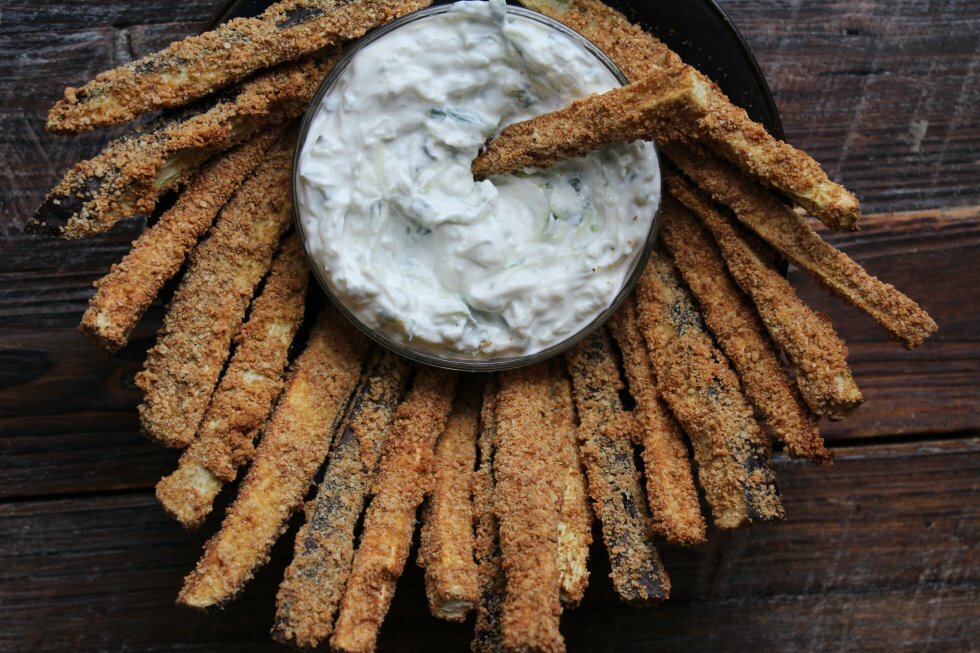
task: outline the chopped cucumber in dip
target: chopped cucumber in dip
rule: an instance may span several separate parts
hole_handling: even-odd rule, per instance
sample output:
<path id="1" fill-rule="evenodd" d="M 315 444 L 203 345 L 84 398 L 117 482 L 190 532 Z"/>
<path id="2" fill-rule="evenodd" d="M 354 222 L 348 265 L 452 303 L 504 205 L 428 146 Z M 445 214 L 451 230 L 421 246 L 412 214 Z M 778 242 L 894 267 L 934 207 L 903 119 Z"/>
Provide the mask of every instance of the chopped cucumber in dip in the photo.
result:
<path id="1" fill-rule="evenodd" d="M 299 214 L 309 250 L 331 290 L 362 323 L 400 342 L 433 354 L 487 359 L 532 354 L 566 339 L 594 320 L 615 299 L 644 244 L 660 197 L 659 166 L 653 146 L 648 143 L 614 146 L 545 170 L 526 170 L 476 183 L 469 166 L 483 144 L 504 126 L 558 109 L 574 100 L 618 86 L 616 78 L 581 42 L 540 22 L 508 11 L 502 1 L 456 3 L 448 12 L 420 18 L 386 34 L 360 50 L 319 106 L 299 156 Z"/>

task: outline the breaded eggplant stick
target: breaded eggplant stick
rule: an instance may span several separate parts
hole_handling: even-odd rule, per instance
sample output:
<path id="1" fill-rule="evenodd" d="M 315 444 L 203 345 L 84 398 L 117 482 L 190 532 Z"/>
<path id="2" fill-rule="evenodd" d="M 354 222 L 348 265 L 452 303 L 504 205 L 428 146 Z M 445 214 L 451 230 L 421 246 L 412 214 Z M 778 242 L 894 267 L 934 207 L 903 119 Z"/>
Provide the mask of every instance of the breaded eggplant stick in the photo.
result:
<path id="1" fill-rule="evenodd" d="M 637 286 L 637 314 L 661 393 L 692 441 L 700 479 L 716 525 L 725 529 L 737 528 L 751 522 L 783 519 L 784 513 L 771 463 L 770 443 L 754 419 L 752 410 L 742 394 L 738 379 L 721 352 L 715 346 L 687 290 L 682 287 L 678 273 L 672 262 L 661 252 L 655 251 Z"/>
<path id="2" fill-rule="evenodd" d="M 384 352 L 370 367 L 352 403 L 344 423 L 338 431 L 325 473 L 314 500 L 307 505 L 306 522 L 296 536 L 294 554 L 277 594 L 277 609 L 273 634 L 276 639 L 303 647 L 315 647 L 330 636 L 354 557 L 355 530 L 377 470 L 380 454 L 388 438 L 409 367 L 406 361 L 392 352 Z"/>
<path id="3" fill-rule="evenodd" d="M 474 638 L 471 644 L 471 653 L 498 653 L 503 650 L 501 626 L 501 613 L 506 587 L 499 546 L 499 529 L 493 506 L 493 497 L 495 489 L 494 464 L 497 439 L 497 379 L 492 376 L 485 381 L 480 420 L 479 439 L 479 462 L 474 481 L 475 549 L 475 557 L 478 567 L 480 598 L 476 611 Z"/>
<path id="4" fill-rule="evenodd" d="M 292 367 L 288 380 L 235 501 L 229 508 L 219 532 L 208 541 L 195 570 L 186 577 L 178 599 L 179 604 L 202 609 L 222 604 L 232 599 L 268 559 L 271 548 L 287 527 L 289 518 L 299 507 L 328 451 L 332 436 L 357 385 L 369 347 L 367 340 L 334 309 L 329 307 L 322 310 L 305 349 Z"/>
<path id="5" fill-rule="evenodd" d="M 79 329 L 103 350 L 112 353 L 126 345 L 133 328 L 159 293 L 161 287 L 179 271 L 190 251 L 211 225 L 220 210 L 245 179 L 255 170 L 269 147 L 279 136 L 278 130 L 272 130 L 216 158 L 201 169 L 190 181 L 173 207 L 134 241 L 130 252 L 103 277 L 94 283 L 97 291 L 91 299 Z"/>
<path id="6" fill-rule="evenodd" d="M 704 142 L 760 182 L 782 191 L 834 230 L 854 230 L 860 215 L 860 206 L 854 195 L 829 179 L 818 163 L 805 153 L 773 137 L 760 125 L 751 120 L 743 109 L 734 105 L 715 84 L 702 74 L 683 63 L 678 55 L 640 27 L 632 24 L 620 13 L 599 0 L 520 0 L 523 5 L 559 20 L 589 39 L 605 52 L 630 80 L 638 80 L 679 66 L 692 70 L 701 81 L 704 92 L 691 96 L 695 101 L 684 110 L 694 118 L 682 135 L 684 142 Z"/>
<path id="7" fill-rule="evenodd" d="M 191 108 L 175 117 L 162 119 L 150 127 L 113 141 L 97 157 L 74 166 L 48 195 L 28 226 L 28 230 L 61 235 L 67 238 L 78 238 L 106 231 L 121 219 L 140 214 L 150 215 L 162 193 L 183 183 L 211 156 L 303 113 L 321 80 L 332 67 L 337 57 L 324 55 L 268 71 L 212 99 L 203 106 Z"/>
<path id="8" fill-rule="evenodd" d="M 548 653 L 565 651 L 565 645 L 559 627 L 561 612 L 558 548 L 560 512 L 564 491 L 564 471 L 561 465 L 562 435 L 553 423 L 555 406 L 551 391 L 551 381 L 547 363 L 500 373 L 497 400 L 497 449 L 494 461 L 496 485 L 493 502 L 498 524 L 503 567 L 506 579 L 506 589 L 502 612 L 503 650 Z"/>
<path id="9" fill-rule="evenodd" d="M 706 84 L 697 77 L 692 69 L 676 67 L 606 93 L 575 101 L 563 109 L 508 126 L 502 130 L 474 160 L 471 167 L 477 180 L 529 167 L 546 168 L 561 161 L 584 156 L 593 151 L 615 143 L 627 143 L 639 140 L 679 140 L 679 129 L 689 131 L 684 123 L 692 119 L 687 108 L 696 103 L 694 97 L 704 93 Z"/>
<path id="10" fill-rule="evenodd" d="M 309 277 L 309 270 L 299 238 L 294 234 L 285 240 L 273 263 L 262 293 L 255 300 L 249 318 L 235 337 L 236 349 L 201 423 L 197 438 L 181 456 L 178 469 L 157 484 L 156 495 L 167 512 L 187 528 L 199 527 L 211 510 L 213 502 L 223 484 L 234 480 L 239 467 L 252 458 L 255 442 L 283 385 L 283 372 L 287 365 L 289 348 L 303 319 L 305 298 Z"/>
<path id="11" fill-rule="evenodd" d="M 332 648 L 345 653 L 366 653 L 374 650 L 379 629 L 393 598 L 396 583 L 402 572 L 412 543 L 416 512 L 432 482 L 433 451 L 436 440 L 444 429 L 452 407 L 455 381 L 453 373 L 428 367 L 420 367 L 409 395 L 397 409 L 395 421 L 383 456 L 373 499 L 366 513 L 363 530 L 331 641 Z"/>
<path id="12" fill-rule="evenodd" d="M 560 455 L 564 489 L 560 510 L 558 547 L 559 585 L 561 601 L 567 607 L 575 607 L 582 601 L 589 579 L 588 560 L 589 548 L 592 542 L 592 512 L 589 503 L 587 483 L 583 469 L 576 439 L 576 416 L 570 380 L 561 365 L 553 364 L 551 371 L 551 390 L 555 405 L 554 417 L 555 429 L 560 435 Z"/>
<path id="13" fill-rule="evenodd" d="M 423 512 L 423 522 L 417 562 L 425 571 L 426 594 L 433 616 L 449 621 L 462 622 L 479 601 L 478 569 L 474 556 L 474 535 L 473 488 L 480 410 L 480 388 L 471 383 L 464 385 L 458 394 L 454 410 L 436 445 L 435 454 L 434 483 Z"/>
<path id="14" fill-rule="evenodd" d="M 747 398 L 762 414 L 791 457 L 806 458 L 822 463 L 829 463 L 834 455 L 825 448 L 812 414 L 783 367 L 774 344 L 753 304 L 728 273 L 723 257 L 711 235 L 698 219 L 674 198 L 664 197 L 661 237 L 688 287 L 698 302 L 708 327 L 740 378 Z"/>
<path id="15" fill-rule="evenodd" d="M 623 365 L 631 393 L 637 405 L 634 410 L 645 475 L 651 527 L 654 533 L 673 545 L 694 546 L 706 542 L 706 524 L 701 510 L 693 472 L 683 431 L 660 397 L 647 351 L 637 320 L 635 300 L 630 297 L 610 320 L 610 329 L 622 353 Z"/>
<path id="16" fill-rule="evenodd" d="M 721 252 L 727 268 L 736 282 L 753 301 L 768 331 L 796 368 L 798 386 L 805 401 L 815 413 L 835 420 L 842 419 L 862 402 L 863 398 L 847 364 L 847 346 L 837 334 L 829 317 L 812 309 L 799 298 L 795 290 L 784 277 L 758 257 L 754 250 L 742 237 L 742 231 L 735 221 L 722 213 L 707 196 L 677 175 L 667 174 L 667 183 L 673 195 L 698 216 L 711 233 Z"/>
<path id="17" fill-rule="evenodd" d="M 618 594 L 626 602 L 636 605 L 649 605 L 669 597 L 670 582 L 652 539 L 647 509 L 633 456 L 632 432 L 636 427 L 630 415 L 624 412 L 618 392 L 623 388 L 609 335 L 600 328 L 565 355 L 572 380 L 575 402 L 579 418 L 578 440 L 595 512 L 601 523 L 603 538 L 612 567 L 611 578 Z"/>
<path id="18" fill-rule="evenodd" d="M 739 220 L 768 242 L 794 265 L 807 272 L 833 293 L 865 312 L 908 348 L 915 348 L 939 328 L 931 317 L 911 299 L 889 284 L 884 283 L 872 276 L 848 256 L 825 241 L 795 212 L 770 193 L 757 187 L 725 162 L 702 150 L 673 145 L 665 148 L 665 152 L 681 171 L 718 202 L 730 207 Z"/>
<path id="19" fill-rule="evenodd" d="M 185 38 L 160 51 L 101 74 L 81 88 L 66 88 L 64 97 L 50 110 L 47 126 L 50 131 L 69 134 L 104 126 L 124 123 L 147 111 L 181 106 L 243 79 L 258 70 L 298 58 L 361 36 L 372 28 L 432 3 L 425 0 L 292 0 L 273 4 L 257 18 L 239 18 L 223 24 L 211 31 Z"/>
<path id="20" fill-rule="evenodd" d="M 280 236 L 289 226 L 291 215 L 290 179 L 291 163 L 291 140 L 285 136 L 273 146 L 253 176 L 246 180 L 223 211 L 207 238 L 192 251 L 188 268 L 167 311 L 157 343 L 147 354 L 144 370 L 136 376 L 136 383 L 144 392 L 143 402 L 139 407 L 141 426 L 148 437 L 169 447 L 185 447 L 193 441 L 223 366 L 228 357 L 230 345 L 258 285 L 268 270 Z"/>

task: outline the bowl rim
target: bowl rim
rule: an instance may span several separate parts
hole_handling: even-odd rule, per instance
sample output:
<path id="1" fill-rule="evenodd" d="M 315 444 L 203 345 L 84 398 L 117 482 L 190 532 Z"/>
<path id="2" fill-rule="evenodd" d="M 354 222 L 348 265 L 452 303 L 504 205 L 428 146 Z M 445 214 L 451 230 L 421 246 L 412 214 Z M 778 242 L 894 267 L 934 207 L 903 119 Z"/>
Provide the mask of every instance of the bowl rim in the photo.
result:
<path id="1" fill-rule="evenodd" d="M 633 262 L 631 270 L 611 303 L 590 322 L 569 336 L 539 351 L 529 354 L 480 359 L 439 355 L 393 339 L 382 331 L 365 324 L 345 306 L 344 302 L 331 289 L 320 266 L 310 254 L 305 231 L 300 215 L 299 191 L 300 183 L 299 165 L 310 127 L 318 112 L 324 97 L 329 93 L 359 52 L 387 34 L 408 24 L 431 17 L 448 13 L 456 3 L 434 6 L 411 13 L 373 30 L 347 49 L 319 86 L 302 119 L 294 147 L 291 191 L 292 195 L 294 225 L 313 275 L 329 300 L 345 318 L 376 343 L 412 361 L 444 369 L 466 372 L 494 372 L 524 367 L 548 360 L 572 348 L 606 323 L 631 294 L 644 270 L 656 244 L 660 225 L 663 194 L 661 156 L 655 142 L 650 142 L 657 160 L 657 199 L 649 229 L 642 247 Z M 554 19 L 522 7 L 505 4 L 505 12 L 533 20 L 563 33 L 581 44 L 603 64 L 622 86 L 629 83 L 627 77 L 597 46 L 580 34 Z"/>

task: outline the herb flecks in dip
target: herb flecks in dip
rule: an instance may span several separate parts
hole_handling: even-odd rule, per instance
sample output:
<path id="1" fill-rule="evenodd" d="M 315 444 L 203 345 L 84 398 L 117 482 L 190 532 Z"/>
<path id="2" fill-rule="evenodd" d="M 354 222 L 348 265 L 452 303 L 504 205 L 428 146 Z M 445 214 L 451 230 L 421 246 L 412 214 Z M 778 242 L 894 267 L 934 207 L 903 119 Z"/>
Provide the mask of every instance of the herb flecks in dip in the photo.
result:
<path id="1" fill-rule="evenodd" d="M 323 100 L 311 124 L 299 159 L 299 213 L 310 253 L 333 292 L 359 320 L 396 341 L 433 354 L 477 359 L 529 355 L 567 339 L 596 319 L 615 299 L 643 248 L 659 198 L 659 167 L 653 146 L 645 143 L 612 147 L 546 170 L 529 170 L 476 183 L 469 165 L 487 139 L 506 125 L 561 108 L 573 100 L 619 86 L 614 76 L 580 41 L 528 17 L 507 12 L 502 2 L 459 2 L 446 13 L 424 17 L 388 33 L 359 51 Z"/>

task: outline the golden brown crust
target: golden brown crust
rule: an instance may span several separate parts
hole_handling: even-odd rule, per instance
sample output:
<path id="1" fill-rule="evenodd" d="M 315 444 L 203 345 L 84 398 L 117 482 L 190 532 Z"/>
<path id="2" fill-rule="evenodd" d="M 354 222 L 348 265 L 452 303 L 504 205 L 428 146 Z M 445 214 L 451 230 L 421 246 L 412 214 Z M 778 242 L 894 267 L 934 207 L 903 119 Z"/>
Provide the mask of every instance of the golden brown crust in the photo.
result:
<path id="1" fill-rule="evenodd" d="M 560 464 L 563 474 L 563 491 L 559 519 L 558 554 L 560 596 L 564 606 L 575 607 L 581 602 L 589 581 L 588 558 L 589 548 L 592 542 L 592 513 L 589 503 L 587 483 L 583 469 L 576 439 L 576 416 L 570 381 L 562 366 L 556 362 L 551 369 L 551 391 L 554 402 L 554 428 L 560 436 L 559 447 Z"/>
<path id="2" fill-rule="evenodd" d="M 551 396 L 551 382 L 547 363 L 500 373 L 497 400 L 497 447 L 494 460 L 495 488 L 493 503 L 499 526 L 499 535 L 506 589 L 502 612 L 503 648 L 507 651 L 553 653 L 565 651 L 565 646 L 559 628 L 561 609 L 558 560 L 558 543 L 561 502 L 564 492 L 564 480 L 560 463 L 561 434 L 553 426 L 554 403 Z"/>
<path id="3" fill-rule="evenodd" d="M 416 512 L 432 482 L 433 450 L 437 438 L 444 428 L 452 407 L 455 379 L 452 373 L 427 367 L 419 367 L 413 388 L 404 402 L 398 407 L 394 425 L 383 456 L 373 499 L 367 511 L 363 530 L 331 642 L 332 648 L 347 653 L 365 653 L 374 650 L 378 631 L 393 598 L 396 583 L 402 572 L 411 546 Z"/>
<path id="4" fill-rule="evenodd" d="M 352 402 L 344 422 L 338 430 L 328 464 L 314 500 L 306 505 L 306 521 L 296 536 L 293 558 L 279 587 L 273 636 L 280 641 L 303 647 L 315 647 L 330 636 L 351 568 L 354 555 L 355 529 L 376 472 L 377 457 L 363 455 L 362 450 L 379 451 L 387 440 L 408 371 L 408 363 L 392 352 L 384 352 L 371 364 Z"/>
<path id="5" fill-rule="evenodd" d="M 701 316 L 681 282 L 673 264 L 659 251 L 654 253 L 637 286 L 637 315 L 655 371 L 659 390 L 692 441 L 700 479 L 717 526 L 727 529 L 737 528 L 749 522 L 783 519 L 784 513 L 772 466 L 768 440 L 753 418 L 752 411 L 741 392 L 738 379 L 721 352 L 714 345 Z"/>
<path id="6" fill-rule="evenodd" d="M 188 268 L 169 307 L 156 345 L 148 352 L 144 370 L 136 376 L 136 382 L 145 394 L 139 408 L 142 430 L 149 438 L 171 447 L 185 447 L 192 442 L 228 355 L 232 338 L 239 327 L 256 288 L 268 270 L 277 244 L 291 219 L 290 177 L 291 165 L 291 140 L 284 136 L 268 153 L 254 175 L 247 180 L 224 209 L 208 237 L 192 251 Z"/>
<path id="7" fill-rule="evenodd" d="M 703 151 L 681 146 L 668 146 L 664 151 L 681 170 L 716 201 L 730 207 L 740 220 L 768 242 L 792 263 L 810 274 L 833 293 L 865 312 L 908 348 L 915 348 L 939 328 L 923 309 L 893 286 L 885 283 L 872 276 L 848 256 L 819 237 L 804 219 L 769 193 L 757 187 L 726 163 Z"/>
<path id="8" fill-rule="evenodd" d="M 680 130 L 681 141 L 703 142 L 761 182 L 782 191 L 835 230 L 854 230 L 860 215 L 860 206 L 854 195 L 829 179 L 818 163 L 805 153 L 773 137 L 760 125 L 751 120 L 743 109 L 734 105 L 715 84 L 702 74 L 682 62 L 679 56 L 660 41 L 599 0 L 521 0 L 522 4 L 559 20 L 582 34 L 602 49 L 632 81 L 663 73 L 681 66 L 693 72 L 703 85 L 704 92 L 689 97 L 696 100 L 683 109 L 689 117 L 686 128 Z"/>
<path id="9" fill-rule="evenodd" d="M 247 321 L 236 336 L 236 350 L 201 422 L 197 437 L 181 457 L 178 470 L 157 484 L 156 493 L 165 510 L 187 528 L 198 527 L 211 511 L 213 501 L 223 483 L 234 481 L 239 467 L 250 459 L 254 452 L 254 443 L 282 386 L 283 372 L 287 364 L 289 348 L 303 318 L 309 271 L 301 243 L 295 234 L 285 239 L 273 263 L 262 293 L 256 298 Z"/>
<path id="10" fill-rule="evenodd" d="M 76 164 L 50 192 L 28 226 L 31 230 L 62 234 L 65 238 L 79 238 L 105 231 L 120 219 L 152 212 L 160 195 L 184 182 L 210 157 L 261 132 L 302 114 L 312 98 L 319 83 L 336 61 L 337 56 L 324 56 L 290 64 L 265 72 L 219 96 L 198 110 L 193 107 L 173 118 L 162 119 L 150 127 L 113 141 L 93 159 Z"/>
<path id="11" fill-rule="evenodd" d="M 799 298 L 795 290 L 784 277 L 757 256 L 754 249 L 742 238 L 740 230 L 731 218 L 724 215 L 709 198 L 676 175 L 667 175 L 667 182 L 672 194 L 698 216 L 711 233 L 721 252 L 727 268 L 736 282 L 753 301 L 769 333 L 786 354 L 797 370 L 797 384 L 805 401 L 815 413 L 834 419 L 842 419 L 863 401 L 862 396 L 847 364 L 847 346 L 838 336 L 829 317 L 812 309 Z"/>
<path id="12" fill-rule="evenodd" d="M 163 50 L 100 74 L 81 88 L 66 88 L 64 97 L 50 110 L 47 126 L 49 130 L 69 134 L 104 126 L 128 122 L 143 112 L 183 105 L 245 78 L 255 71 L 310 54 L 329 46 L 360 37 L 373 27 L 432 3 L 425 0 L 291 0 L 275 3 L 258 17 L 234 19 L 210 31 L 175 42 Z"/>
<path id="13" fill-rule="evenodd" d="M 635 300 L 630 297 L 610 320 L 610 329 L 622 353 L 624 368 L 631 393 L 636 403 L 635 413 L 645 475 L 652 531 L 669 543 L 684 546 L 694 546 L 706 542 L 706 524 L 702 514 L 689 455 L 683 431 L 660 397 L 647 350 L 637 321 Z"/>
<path id="14" fill-rule="evenodd" d="M 563 109 L 508 126 L 496 136 L 472 163 L 472 171 L 478 180 L 528 167 L 546 168 L 561 161 L 584 156 L 592 151 L 611 144 L 644 140 L 678 139 L 678 120 L 692 120 L 686 109 L 697 104 L 694 96 L 704 92 L 704 84 L 694 74 L 692 69 L 675 67 L 629 85 L 573 102 Z"/>
<path id="15" fill-rule="evenodd" d="M 288 380 L 235 501 L 229 508 L 219 532 L 209 540 L 194 571 L 187 576 L 178 598 L 179 604 L 202 609 L 225 603 L 237 595 L 259 567 L 267 561 L 271 548 L 287 527 L 290 516 L 299 508 L 316 472 L 326 456 L 332 436 L 356 387 L 369 346 L 365 338 L 331 307 L 322 311 L 305 349 L 292 367 Z"/>
<path id="16" fill-rule="evenodd" d="M 271 411 L 272 402 L 282 386 L 282 373 L 287 364 L 289 347 L 303 318 L 309 270 L 301 242 L 295 233 L 284 239 L 263 289 L 252 305 L 248 319 L 235 337 L 236 350 L 202 421 L 199 436 L 205 466 L 220 479 L 229 482 L 235 479 L 239 467 L 253 457 L 255 439 L 261 426 Z"/>
<path id="17" fill-rule="evenodd" d="M 618 393 L 622 386 L 610 338 L 604 329 L 596 331 L 565 355 L 572 381 L 574 397 L 579 419 L 578 439 L 594 510 L 601 524 L 603 537 L 612 568 L 611 577 L 618 595 L 627 602 L 636 605 L 653 604 L 669 597 L 670 583 L 652 539 L 647 509 L 633 457 L 632 434 L 636 427 L 629 414 L 624 412 Z"/>
<path id="18" fill-rule="evenodd" d="M 697 299 L 709 329 L 741 379 L 746 396 L 762 414 L 791 457 L 829 463 L 834 456 L 825 447 L 810 411 L 781 364 L 777 350 L 751 301 L 736 284 L 727 271 L 724 259 L 709 231 L 678 201 L 668 196 L 663 203 L 661 237 L 689 288 Z"/>
<path id="19" fill-rule="evenodd" d="M 257 167 L 267 149 L 280 135 L 274 129 L 212 160 L 191 179 L 174 206 L 160 217 L 159 221 L 140 235 L 132 244 L 130 252 L 103 277 L 95 282 L 95 292 L 78 328 L 104 351 L 111 353 L 126 345 L 130 333 L 157 295 L 164 283 L 177 274 L 189 252 L 212 224 L 217 214 L 241 184 Z"/>
<path id="20" fill-rule="evenodd" d="M 479 600 L 478 571 L 474 555 L 474 517 L 472 497 L 480 410 L 480 390 L 474 383 L 464 384 L 457 397 L 456 406 L 436 444 L 433 488 L 425 505 L 417 562 L 425 571 L 426 592 L 430 610 L 434 616 L 449 621 L 462 622 Z"/>
<path id="21" fill-rule="evenodd" d="M 478 569 L 480 600 L 477 606 L 473 640 L 471 644 L 471 653 L 500 653 L 503 649 L 501 626 L 501 614 L 506 585 L 499 548 L 499 529 L 493 506 L 495 483 L 493 468 L 497 441 L 497 378 L 491 375 L 485 382 L 481 411 L 479 437 L 479 463 L 474 479 L 475 552 Z"/>

